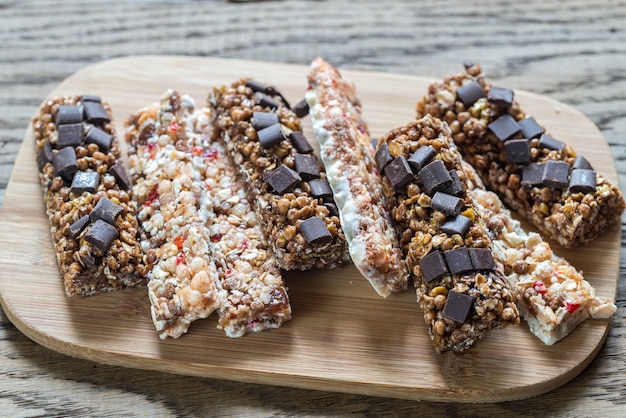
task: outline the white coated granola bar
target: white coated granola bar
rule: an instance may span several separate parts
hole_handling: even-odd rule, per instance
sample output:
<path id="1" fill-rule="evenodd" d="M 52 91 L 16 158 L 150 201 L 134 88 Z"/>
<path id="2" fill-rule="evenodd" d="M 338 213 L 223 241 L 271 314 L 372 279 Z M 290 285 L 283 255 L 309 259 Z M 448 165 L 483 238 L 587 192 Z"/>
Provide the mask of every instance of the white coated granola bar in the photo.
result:
<path id="1" fill-rule="evenodd" d="M 595 291 L 591 284 L 571 265 L 565 259 L 555 255 L 549 244 L 543 240 L 538 233 L 525 231 L 521 226 L 520 222 L 512 218 L 509 210 L 505 208 L 497 195 L 485 190 L 475 171 L 469 164 L 465 164 L 464 168 L 473 187 L 468 188 L 476 203 L 476 208 L 487 221 L 487 225 L 492 236 L 494 246 L 493 253 L 496 260 L 504 265 L 504 269 L 516 297 L 516 301 L 522 315 L 529 325 L 531 332 L 547 345 L 552 345 L 567 336 L 580 323 L 589 318 L 608 318 L 616 312 L 616 305 L 610 300 L 602 300 L 595 296 Z"/>
<path id="2" fill-rule="evenodd" d="M 382 180 L 374 159 L 374 152 L 366 124 L 362 117 L 360 105 L 354 87 L 343 79 L 340 72 L 320 57 L 312 62 L 306 99 L 308 103 L 314 132 L 320 145 L 320 155 L 326 169 L 328 181 L 332 189 L 351 257 L 354 264 L 380 296 L 386 297 L 393 292 L 406 290 L 408 285 L 408 272 L 399 242 L 384 201 Z"/>

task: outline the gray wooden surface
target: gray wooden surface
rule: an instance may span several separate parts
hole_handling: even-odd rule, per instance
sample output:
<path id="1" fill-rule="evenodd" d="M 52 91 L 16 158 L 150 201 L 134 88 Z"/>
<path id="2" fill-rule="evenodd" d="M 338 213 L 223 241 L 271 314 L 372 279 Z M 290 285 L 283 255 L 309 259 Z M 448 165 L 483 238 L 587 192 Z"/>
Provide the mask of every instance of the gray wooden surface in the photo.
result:
<path id="1" fill-rule="evenodd" d="M 224 0 L 208 1 L 111 0 L 104 2 L 81 0 L 0 0 L 0 205 L 27 125 L 42 100 L 59 82 L 87 65 L 114 57 L 144 54 L 173 54 L 228 57 L 306 64 L 319 54 L 339 67 L 437 77 L 460 70 L 462 61 L 479 61 L 492 79 L 502 85 L 543 94 L 572 105 L 596 123 L 612 147 L 622 185 L 626 185 L 626 1 L 597 0 L 500 2 L 483 0 L 399 1 L 368 0 L 229 2 Z M 622 279 L 618 289 L 616 313 L 608 340 L 593 364 L 569 384 L 537 398 L 491 405 L 469 405 L 420 402 L 312 391 L 179 376 L 107 366 L 69 358 L 46 349 L 28 340 L 0 313 L 0 416 L 334 416 L 352 414 L 367 416 L 626 416 L 626 285 Z M 623 242 L 620 276 L 626 274 Z"/>

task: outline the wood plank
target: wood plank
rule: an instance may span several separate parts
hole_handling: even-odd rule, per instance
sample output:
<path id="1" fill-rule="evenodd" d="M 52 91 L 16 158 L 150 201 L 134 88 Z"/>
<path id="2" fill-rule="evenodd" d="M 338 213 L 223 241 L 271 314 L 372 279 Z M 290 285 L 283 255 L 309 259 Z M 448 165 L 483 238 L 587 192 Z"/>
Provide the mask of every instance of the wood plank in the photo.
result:
<path id="1" fill-rule="evenodd" d="M 281 328 L 232 340 L 215 328 L 215 318 L 193 324 L 189 333 L 178 340 L 160 341 L 149 318 L 149 304 L 143 288 L 76 300 L 66 298 L 53 256 L 34 160 L 33 140 L 29 130 L 25 136 L 6 194 L 0 218 L 0 271 L 0 298 L 6 314 L 23 333 L 42 345 L 68 355 L 114 365 L 250 382 L 410 399 L 473 402 L 492 402 L 538 395 L 568 382 L 585 368 L 602 347 L 610 320 L 588 320 L 564 341 L 548 348 L 528 332 L 526 324 L 493 333 L 464 354 L 435 354 L 412 291 L 382 300 L 351 265 L 332 271 L 291 272 L 285 275 L 295 316 Z M 90 66 L 65 80 L 50 95 L 91 93 L 100 95 L 112 105 L 119 136 L 123 133 L 123 120 L 137 109 L 157 100 L 167 87 L 194 97 L 198 106 L 203 104 L 212 85 L 248 76 L 277 85 L 294 104 L 305 94 L 307 67 L 301 66 L 208 58 L 153 56 L 116 59 Z M 344 70 L 344 76 L 356 84 L 374 137 L 407 122 L 414 116 L 414 103 L 431 80 L 415 77 Z M 518 91 L 517 99 L 558 137 L 567 141 L 613 181 L 617 178 L 609 147 L 595 125 L 573 108 L 542 96 Z M 554 244 L 555 252 L 572 260 L 596 288 L 599 297 L 614 298 L 618 279 L 620 226 L 616 227 L 587 247 L 567 251 Z M 305 120 L 305 132 L 312 138 L 310 127 Z"/>

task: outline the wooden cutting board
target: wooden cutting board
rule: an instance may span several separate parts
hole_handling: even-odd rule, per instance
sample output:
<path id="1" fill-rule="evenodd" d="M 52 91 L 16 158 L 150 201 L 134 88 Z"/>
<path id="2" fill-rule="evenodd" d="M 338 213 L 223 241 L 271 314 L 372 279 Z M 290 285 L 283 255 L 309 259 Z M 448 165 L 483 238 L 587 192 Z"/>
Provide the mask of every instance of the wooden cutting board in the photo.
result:
<path id="1" fill-rule="evenodd" d="M 102 363 L 181 374 L 314 389 L 421 400 L 467 402 L 493 402 L 535 396 L 569 382 L 592 361 L 606 338 L 610 320 L 587 320 L 567 338 L 553 346 L 546 346 L 530 333 L 526 324 L 494 332 L 463 354 L 435 353 L 413 291 L 381 299 L 351 265 L 332 271 L 317 270 L 285 273 L 293 308 L 293 318 L 281 328 L 232 340 L 216 327 L 215 317 L 193 323 L 188 334 L 176 340 L 160 341 L 151 321 L 146 289 L 135 289 L 81 299 L 66 298 L 53 254 L 35 162 L 33 137 L 30 126 L 26 132 L 4 200 L 0 220 L 0 300 L 9 319 L 27 336 L 51 350 Z M 304 97 L 308 67 L 301 66 L 208 58 L 146 56 L 110 60 L 89 67 L 64 80 L 49 96 L 90 93 L 100 95 L 112 105 L 119 136 L 123 138 L 123 121 L 134 111 L 159 99 L 167 87 L 192 96 L 201 107 L 213 85 L 231 82 L 244 75 L 277 86 L 293 104 Z M 363 103 L 365 116 L 375 137 L 412 119 L 416 100 L 423 95 L 431 80 L 416 77 L 344 70 L 343 76 L 355 83 Z M 566 105 L 541 96 L 519 91 L 516 96 L 524 108 L 559 138 L 569 143 L 613 182 L 618 180 L 609 147 L 598 129 L 584 115 Z M 620 225 L 616 225 L 607 234 L 584 248 L 565 250 L 553 244 L 556 253 L 569 259 L 592 282 L 601 298 L 615 298 L 617 284 L 620 244 Z M 308 120 L 304 121 L 307 136 L 313 138 Z"/>

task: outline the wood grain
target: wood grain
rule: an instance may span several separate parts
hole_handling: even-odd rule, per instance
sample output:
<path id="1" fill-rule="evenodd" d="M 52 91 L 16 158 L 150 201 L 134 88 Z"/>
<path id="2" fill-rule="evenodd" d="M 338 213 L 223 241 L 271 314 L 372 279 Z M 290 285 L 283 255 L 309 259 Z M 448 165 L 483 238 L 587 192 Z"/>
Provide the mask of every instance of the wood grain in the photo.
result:
<path id="1" fill-rule="evenodd" d="M 581 372 L 596 355 L 607 335 L 609 320 L 586 321 L 568 339 L 548 348 L 528 332 L 526 325 L 495 332 L 464 354 L 435 354 L 412 291 L 381 300 L 351 265 L 331 272 L 316 270 L 286 274 L 295 318 L 279 329 L 231 340 L 215 327 L 215 319 L 194 323 L 189 334 L 177 340 L 159 341 L 150 319 L 148 301 L 143 288 L 76 300 L 65 297 L 54 260 L 34 161 L 33 140 L 29 130 L 22 144 L 0 217 L 0 245 L 4 249 L 0 257 L 0 296 L 5 312 L 17 327 L 36 342 L 61 353 L 106 364 L 239 381 L 408 399 L 467 402 L 494 402 L 538 395 L 564 384 Z M 122 121 L 136 110 L 158 99 L 167 87 L 192 96 L 201 107 L 212 85 L 229 82 L 246 75 L 278 86 L 291 101 L 298 101 L 304 94 L 308 68 L 303 66 L 208 58 L 142 56 L 105 61 L 77 72 L 54 89 L 49 96 L 86 93 L 99 94 L 112 105 L 118 133 L 123 132 Z M 356 84 L 374 137 L 411 120 L 417 95 L 424 91 L 431 80 L 408 76 L 344 70 L 344 76 Z M 610 150 L 597 127 L 579 112 L 561 102 L 518 90 L 517 97 L 527 111 L 585 156 L 613 182 L 617 178 Z M 594 285 L 600 297 L 614 299 L 618 277 L 620 229 L 618 225 L 589 247 L 567 251 L 554 246 L 558 254 L 569 257 Z M 304 131 L 312 138 L 309 124 Z M 22 238 L 15 242 L 16 230 Z"/>

